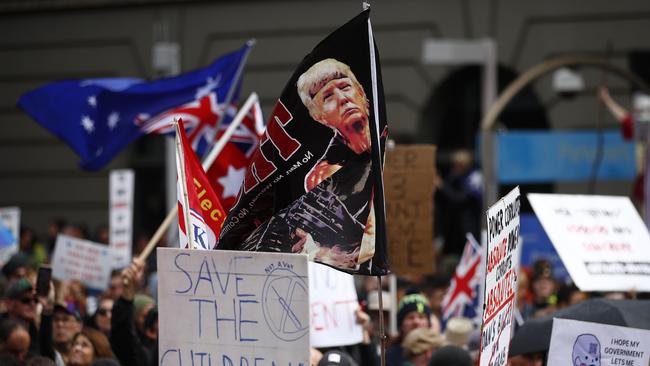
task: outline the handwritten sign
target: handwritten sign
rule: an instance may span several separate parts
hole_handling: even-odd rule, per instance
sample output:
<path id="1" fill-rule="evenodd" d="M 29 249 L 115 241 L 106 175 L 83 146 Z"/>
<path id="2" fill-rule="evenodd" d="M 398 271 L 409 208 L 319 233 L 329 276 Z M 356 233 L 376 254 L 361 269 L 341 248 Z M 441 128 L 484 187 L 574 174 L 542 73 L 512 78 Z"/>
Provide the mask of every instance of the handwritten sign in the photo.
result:
<path id="1" fill-rule="evenodd" d="M 481 331 L 480 366 L 502 366 L 506 364 L 509 346 L 513 311 L 517 288 L 517 274 L 519 269 L 520 247 L 519 233 L 520 221 L 519 217 L 520 207 L 520 197 L 519 188 L 517 187 L 487 210 L 487 258 L 485 282 L 484 308 Z"/>
<path id="2" fill-rule="evenodd" d="M 95 243 L 85 240 L 78 239 L 59 234 L 57 237 L 52 263 L 53 269 L 52 274 L 54 278 L 61 280 L 78 280 L 86 286 L 93 289 L 103 290 L 107 288 L 109 284 L 112 265 L 113 253 L 111 248 L 106 245 Z"/>
<path id="3" fill-rule="evenodd" d="M 314 262 L 309 262 L 309 271 L 311 342 L 312 347 L 329 347 L 349 345 L 363 342 L 363 329 L 356 321 L 355 312 L 359 306 L 353 276 Z"/>
<path id="4" fill-rule="evenodd" d="M 19 230 L 20 226 L 20 208 L 16 207 L 5 207 L 0 209 L 0 265 L 2 265 L 8 261 L 14 253 L 18 252 L 18 243 L 20 234 Z"/>
<path id="5" fill-rule="evenodd" d="M 411 145 L 409 146 L 397 146 L 386 151 L 386 166 L 384 172 L 387 231 L 389 243 L 389 255 L 391 270 L 398 274 L 430 274 L 434 272 L 435 255 L 432 243 L 433 235 L 433 201 L 435 170 L 435 147 L 431 145 Z"/>
<path id="6" fill-rule="evenodd" d="M 163 366 L 202 365 L 206 366 L 267 365 L 309 365 L 309 291 L 307 261 L 307 256 L 256 252 L 190 250 L 174 248 L 158 248 L 159 341 L 159 364 Z"/>
<path id="7" fill-rule="evenodd" d="M 608 366 L 612 365 L 621 366 L 646 366 L 650 364 L 650 331 L 645 330 L 565 319 L 554 318 L 547 364 L 551 366 L 560 366 L 571 365 L 576 366 L 585 365 Z"/>
<path id="8" fill-rule="evenodd" d="M 111 170 L 109 180 L 109 242 L 115 256 L 114 261 L 114 268 L 120 268 L 130 265 L 132 254 L 132 235 L 134 183 L 134 171 L 129 169 L 123 169 L 121 170 Z"/>
<path id="9" fill-rule="evenodd" d="M 628 197 L 575 195 L 529 194 L 528 199 L 577 287 L 584 291 L 627 291 L 634 288 L 639 291 L 650 291 L 650 234 Z"/>

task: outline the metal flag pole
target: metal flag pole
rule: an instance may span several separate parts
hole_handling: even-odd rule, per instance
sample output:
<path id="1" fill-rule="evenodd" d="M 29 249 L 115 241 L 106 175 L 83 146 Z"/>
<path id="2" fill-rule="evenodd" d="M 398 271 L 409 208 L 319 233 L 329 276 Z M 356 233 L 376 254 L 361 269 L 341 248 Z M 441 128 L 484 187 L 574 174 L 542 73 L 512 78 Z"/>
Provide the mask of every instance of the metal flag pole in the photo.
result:
<path id="1" fill-rule="evenodd" d="M 203 169 L 207 171 L 209 169 L 234 133 L 236 129 L 243 121 L 251 106 L 258 101 L 258 96 L 254 91 L 248 98 L 220 139 L 219 139 L 202 164 Z M 148 257 L 173 221 L 173 220 L 176 215 L 177 208 L 175 207 L 170 210 L 165 218 L 145 247 L 138 256 L 138 259 L 143 261 Z"/>
<path id="2" fill-rule="evenodd" d="M 379 316 L 379 321 L 380 343 L 380 362 L 381 366 L 385 366 L 385 349 L 386 339 L 384 323 L 383 304 L 383 295 L 382 280 L 381 276 L 377 276 L 379 289 L 378 294 Z"/>

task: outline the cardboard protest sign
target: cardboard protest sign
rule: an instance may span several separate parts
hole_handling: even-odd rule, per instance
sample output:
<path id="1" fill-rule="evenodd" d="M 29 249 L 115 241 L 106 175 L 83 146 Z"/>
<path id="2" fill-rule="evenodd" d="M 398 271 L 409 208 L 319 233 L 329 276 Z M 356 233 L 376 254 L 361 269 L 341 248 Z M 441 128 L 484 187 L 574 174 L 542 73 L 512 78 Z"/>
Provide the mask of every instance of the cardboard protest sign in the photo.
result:
<path id="1" fill-rule="evenodd" d="M 389 241 L 389 258 L 391 270 L 398 274 L 430 274 L 434 272 L 435 255 L 433 245 L 433 201 L 435 170 L 435 145 L 411 145 L 409 146 L 398 146 L 386 152 L 386 163 L 384 174 L 387 229 Z"/>
<path id="2" fill-rule="evenodd" d="M 0 209 L 0 265 L 2 265 L 8 261 L 12 255 L 18 251 L 18 246 L 20 234 L 20 208 L 16 207 L 5 207 Z"/>
<path id="3" fill-rule="evenodd" d="M 481 330 L 480 366 L 501 366 L 506 364 L 510 340 L 512 318 L 516 296 L 520 254 L 519 235 L 520 222 L 519 217 L 520 206 L 518 186 L 487 210 L 487 258 L 483 318 Z"/>
<path id="4" fill-rule="evenodd" d="M 78 239 L 59 234 L 56 241 L 54 253 L 52 261 L 52 275 L 55 279 L 64 280 L 78 280 L 89 288 L 102 290 L 107 288 L 109 284 L 113 261 L 113 254 L 112 249 L 106 245 L 96 243 L 86 240 Z"/>
<path id="5" fill-rule="evenodd" d="M 528 199 L 566 267 L 574 283 L 583 291 L 627 291 L 634 288 L 639 291 L 650 291 L 650 234 L 630 200 L 626 197 L 577 195 L 529 194 Z"/>
<path id="6" fill-rule="evenodd" d="M 554 318 L 547 364 L 547 366 L 563 366 L 568 365 L 579 366 L 584 365 L 607 366 L 613 365 L 630 366 L 646 366 L 650 364 L 650 331 L 646 330 L 565 319 Z"/>
<path id="7" fill-rule="evenodd" d="M 327 266 L 316 263 L 309 262 L 310 318 L 310 335 L 312 347 L 329 347 L 349 345 L 363 342 L 363 329 L 356 321 L 355 312 L 359 307 L 353 276 L 333 269 Z"/>
<path id="8" fill-rule="evenodd" d="M 132 255 L 133 206 L 134 186 L 134 171 L 130 169 L 124 169 L 120 170 L 111 170 L 109 178 L 109 244 L 115 254 L 113 267 L 117 268 L 127 267 L 130 264 Z"/>
<path id="9" fill-rule="evenodd" d="M 232 366 L 237 365 L 309 365 L 309 291 L 307 261 L 306 255 L 228 251 L 211 251 L 170 248 L 158 248 L 157 257 L 158 264 L 159 336 L 159 362 L 160 366 L 207 365 Z"/>

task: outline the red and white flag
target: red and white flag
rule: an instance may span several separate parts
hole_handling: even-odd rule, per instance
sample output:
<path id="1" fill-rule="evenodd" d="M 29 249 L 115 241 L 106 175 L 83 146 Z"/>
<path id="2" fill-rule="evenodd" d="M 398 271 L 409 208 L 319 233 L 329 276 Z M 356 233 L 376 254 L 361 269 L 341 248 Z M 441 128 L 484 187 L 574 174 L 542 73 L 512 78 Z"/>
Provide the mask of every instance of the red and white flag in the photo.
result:
<path id="1" fill-rule="evenodd" d="M 219 198 L 223 208 L 227 213 L 234 204 L 235 204 L 239 190 L 244 178 L 249 161 L 258 144 L 261 137 L 264 132 L 264 125 L 261 108 L 257 99 L 251 106 L 246 115 L 218 156 L 216 160 L 207 171 L 207 175 L 214 188 L 215 192 Z M 228 127 L 230 123 L 222 123 L 219 127 L 219 131 L 217 135 L 217 140 L 221 138 Z"/>
<path id="2" fill-rule="evenodd" d="M 180 248 L 212 249 L 216 246 L 219 233 L 225 218 L 225 213 L 218 198 L 213 189 L 196 155 L 192 149 L 186 135 L 182 120 L 179 120 L 176 126 L 176 155 L 177 177 L 178 214 Z"/>

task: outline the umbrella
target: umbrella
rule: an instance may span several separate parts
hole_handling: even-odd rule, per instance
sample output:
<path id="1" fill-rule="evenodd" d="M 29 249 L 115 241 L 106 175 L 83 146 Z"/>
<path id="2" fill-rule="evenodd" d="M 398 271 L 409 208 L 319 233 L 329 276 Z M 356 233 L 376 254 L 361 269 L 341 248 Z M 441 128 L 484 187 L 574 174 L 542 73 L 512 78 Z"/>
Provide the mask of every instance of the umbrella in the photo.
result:
<path id="1" fill-rule="evenodd" d="M 526 321 L 515 333 L 511 341 L 509 355 L 514 356 L 527 353 L 542 352 L 549 350 L 553 322 L 553 318 L 560 318 L 577 320 L 612 325 L 646 329 L 650 330 L 650 300 L 622 300 L 590 299 L 571 306 L 544 317 Z"/>

